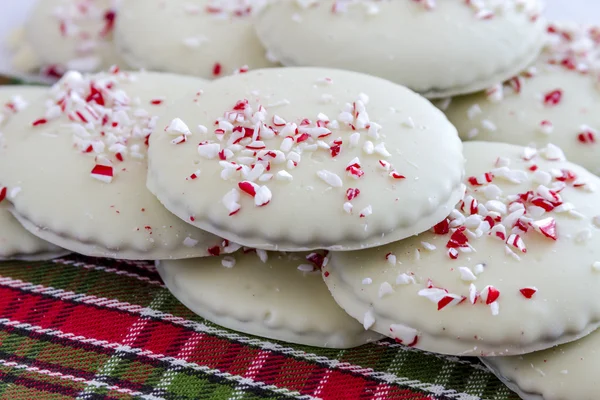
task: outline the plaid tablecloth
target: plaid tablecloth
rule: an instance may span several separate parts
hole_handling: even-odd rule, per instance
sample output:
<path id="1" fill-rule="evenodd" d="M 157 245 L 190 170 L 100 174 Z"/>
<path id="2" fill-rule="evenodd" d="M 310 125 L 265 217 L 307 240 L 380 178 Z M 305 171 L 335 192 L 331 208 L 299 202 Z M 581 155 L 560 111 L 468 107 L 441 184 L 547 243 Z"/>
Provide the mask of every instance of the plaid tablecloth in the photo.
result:
<path id="1" fill-rule="evenodd" d="M 288 344 L 241 334 L 210 323 L 195 315 L 173 297 L 165 287 L 151 262 L 131 262 L 89 258 L 75 255 L 47 262 L 0 262 L 0 399 L 20 400 L 99 399 L 247 400 L 256 399 L 401 400 L 518 400 L 478 360 L 430 354 L 405 347 L 388 340 L 348 350 L 328 350 Z M 0 77 L 0 84 L 19 83 Z"/>
<path id="2" fill-rule="evenodd" d="M 476 360 L 430 354 L 404 347 L 388 340 L 348 350 L 327 350 L 287 344 L 240 334 L 212 324 L 196 316 L 172 296 L 164 286 L 152 263 L 119 261 L 72 256 L 48 262 L 5 262 L 0 265 L 0 399 L 127 399 L 131 398 L 154 399 L 342 399 L 354 400 L 491 399 L 502 400 L 517 399 Z"/>

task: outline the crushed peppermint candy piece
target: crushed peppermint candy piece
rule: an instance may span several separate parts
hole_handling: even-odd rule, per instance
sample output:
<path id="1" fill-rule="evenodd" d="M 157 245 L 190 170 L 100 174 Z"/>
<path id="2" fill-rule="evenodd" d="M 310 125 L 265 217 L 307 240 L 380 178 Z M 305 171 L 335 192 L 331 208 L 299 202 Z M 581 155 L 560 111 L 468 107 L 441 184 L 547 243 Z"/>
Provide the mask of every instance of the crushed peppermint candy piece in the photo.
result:
<path id="1" fill-rule="evenodd" d="M 225 256 L 221 261 L 222 266 L 226 268 L 232 268 L 234 267 L 236 263 L 236 259 L 233 257 L 229 256 Z"/>
<path id="2" fill-rule="evenodd" d="M 481 297 L 484 302 L 488 305 L 494 303 L 500 296 L 500 292 L 494 287 L 490 285 L 487 285 L 481 292 Z"/>
<path id="3" fill-rule="evenodd" d="M 379 298 L 382 298 L 394 292 L 394 291 L 391 285 L 387 282 L 383 282 L 380 286 L 379 288 L 378 295 Z"/>
<path id="4" fill-rule="evenodd" d="M 396 285 L 403 285 L 416 284 L 416 281 L 413 276 L 412 276 L 405 273 L 401 273 L 396 279 Z"/>
<path id="5" fill-rule="evenodd" d="M 175 117 L 165 129 L 165 132 L 172 134 L 181 135 L 187 136 L 192 134 L 192 133 L 189 128 L 181 119 Z"/>
<path id="6" fill-rule="evenodd" d="M 460 275 L 462 280 L 465 281 L 469 282 L 477 280 L 477 277 L 470 268 L 463 266 L 462 265 L 459 269 Z"/>
<path id="7" fill-rule="evenodd" d="M 527 287 L 519 290 L 520 292 L 525 298 L 530 299 L 537 293 L 538 289 L 534 287 Z"/>
<path id="8" fill-rule="evenodd" d="M 105 183 L 111 183 L 113 179 L 113 168 L 112 166 L 100 165 L 95 165 L 91 172 L 92 179 L 93 178 Z"/>
<path id="9" fill-rule="evenodd" d="M 332 172 L 326 170 L 322 170 L 317 172 L 317 176 L 326 183 L 332 187 L 341 187 L 343 186 L 343 182 L 341 178 L 336 174 Z"/>

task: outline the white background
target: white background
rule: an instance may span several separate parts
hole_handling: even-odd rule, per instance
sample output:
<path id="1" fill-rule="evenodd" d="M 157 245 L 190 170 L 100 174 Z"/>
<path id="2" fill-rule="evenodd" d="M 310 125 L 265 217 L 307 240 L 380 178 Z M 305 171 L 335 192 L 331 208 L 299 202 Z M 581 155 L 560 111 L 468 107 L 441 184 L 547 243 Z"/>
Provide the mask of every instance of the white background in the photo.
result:
<path id="1" fill-rule="evenodd" d="M 562 21 L 571 20 L 600 25 L 600 0 L 546 0 L 547 8 L 547 16 L 549 19 Z M 0 6 L 2 10 L 0 14 L 0 73 L 11 73 L 9 54 L 4 45 L 6 37 L 15 27 L 19 26 L 26 17 L 30 8 L 36 0 L 0 0 Z M 440 1 L 450 1 L 448 0 L 437 0 Z"/>

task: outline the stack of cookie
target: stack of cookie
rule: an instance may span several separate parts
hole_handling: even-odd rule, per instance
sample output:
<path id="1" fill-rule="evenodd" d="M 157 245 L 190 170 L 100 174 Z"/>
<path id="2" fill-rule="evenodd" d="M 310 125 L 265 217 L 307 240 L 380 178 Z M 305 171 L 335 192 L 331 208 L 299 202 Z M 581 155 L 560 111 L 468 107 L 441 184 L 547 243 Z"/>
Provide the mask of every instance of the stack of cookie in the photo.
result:
<path id="1" fill-rule="evenodd" d="M 5 103 L 0 150 L 0 239 L 0 257 L 39 258 L 65 250 L 98 257 L 156 260 L 161 276 L 174 295 L 192 311 L 213 322 L 245 333 L 314 346 L 347 348 L 388 336 L 405 345 L 443 354 L 478 356 L 524 398 L 565 399 L 574 394 L 580 374 L 594 364 L 595 332 L 600 323 L 600 187 L 597 134 L 599 30 L 549 25 L 542 20 L 538 1 L 435 1 L 279 0 L 267 5 L 255 2 L 161 1 L 141 2 L 123 1 L 116 23 L 115 47 L 130 66 L 167 72 L 131 72 L 115 67 L 97 74 L 66 73 L 51 89 L 37 88 L 0 91 Z M 278 61 L 287 67 L 251 70 L 241 64 L 265 67 L 270 61 Z M 220 78 L 213 81 L 178 74 Z M 461 143 L 460 138 L 487 140 Z M 584 391 L 579 398 L 594 398 Z"/>

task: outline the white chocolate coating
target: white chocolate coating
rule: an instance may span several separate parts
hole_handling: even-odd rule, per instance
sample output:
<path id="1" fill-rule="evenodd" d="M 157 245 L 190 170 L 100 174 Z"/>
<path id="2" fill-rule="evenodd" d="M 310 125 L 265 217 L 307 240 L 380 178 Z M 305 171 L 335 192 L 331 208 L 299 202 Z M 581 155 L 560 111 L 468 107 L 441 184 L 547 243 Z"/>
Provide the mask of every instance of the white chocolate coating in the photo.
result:
<path id="1" fill-rule="evenodd" d="M 437 1 L 434 9 L 426 9 L 433 2 L 401 1 L 367 1 L 335 0 L 315 1 L 281 0 L 269 6 L 259 17 L 256 26 L 258 36 L 265 46 L 284 66 L 313 66 L 348 69 L 381 77 L 406 86 L 430 98 L 475 92 L 512 76 L 525 68 L 534 61 L 543 44 L 543 23 L 537 19 L 541 6 L 538 0 L 522 2 L 510 0 L 499 2 L 486 0 L 469 4 L 461 0 Z"/>
<path id="2" fill-rule="evenodd" d="M 9 212 L 9 203 L 10 191 L 7 190 L 7 198 L 0 202 L 0 260 L 13 259 L 18 259 L 32 261 L 49 259 L 63 255 L 69 252 L 30 234 Z M 47 88 L 28 86 L 0 86 L 0 149 L 3 148 L 3 140 L 2 129 L 4 125 L 14 114 L 22 111 L 28 106 L 29 102 L 43 96 L 47 92 Z"/>
<path id="3" fill-rule="evenodd" d="M 219 325 L 253 335 L 312 346 L 336 348 L 350 348 L 380 339 L 381 335 L 364 329 L 362 325 L 349 316 L 335 303 L 321 278 L 319 271 L 305 272 L 299 270 L 298 266 L 313 268 L 305 258 L 306 254 L 262 253 L 269 258 L 264 262 L 254 252 L 245 254 L 240 251 L 229 256 L 157 262 L 157 267 L 168 288 L 180 301 L 197 314 Z"/>
<path id="4" fill-rule="evenodd" d="M 302 251 L 320 248 L 346 250 L 364 248 L 391 242 L 422 232 L 447 215 L 463 194 L 463 165 L 462 146 L 453 128 L 439 111 L 426 100 L 404 88 L 381 79 L 347 71 L 306 68 L 282 68 L 261 70 L 223 78 L 209 84 L 196 103 L 177 102 L 177 107 L 167 109 L 159 121 L 149 149 L 148 187 L 170 211 L 194 225 L 245 246 L 267 250 Z M 177 129 L 167 133 L 162 127 L 172 127 L 181 123 L 194 132 L 187 142 L 175 145 L 172 140 L 177 137 Z M 257 187 L 255 198 L 243 191 L 242 184 Z M 358 189 L 361 194 L 350 196 L 348 189 Z M 188 178 L 196 171 L 200 171 L 196 180 Z"/>
<path id="5" fill-rule="evenodd" d="M 527 353 L 581 338 L 597 328 L 600 318 L 600 193 L 590 191 L 593 185 L 600 188 L 600 179 L 580 167 L 565 161 L 550 161 L 561 156 L 554 146 L 535 157 L 522 147 L 500 143 L 468 142 L 464 146 L 467 174 L 475 184 L 469 183 L 465 197 L 448 219 L 433 230 L 412 238 L 375 249 L 352 252 L 332 252 L 328 266 L 324 268 L 325 281 L 337 302 L 351 315 L 362 322 L 365 317 L 373 321 L 372 329 L 424 350 L 455 355 L 507 355 Z M 563 182 L 561 169 L 574 172 Z M 487 171 L 493 173 L 492 183 L 484 183 Z M 551 204 L 545 197 L 558 195 Z M 538 166 L 535 173 L 528 168 L 533 165 Z M 532 160 L 524 161 L 523 154 Z"/>
<path id="6" fill-rule="evenodd" d="M 45 97 L 32 102 L 26 110 L 14 116 L 4 128 L 4 144 L 0 158 L 0 182 L 11 190 L 18 190 L 11 210 L 32 233 L 68 249 L 85 255 L 131 259 L 165 259 L 205 256 L 213 246 L 220 251 L 221 239 L 184 223 L 167 211 L 145 187 L 147 168 L 145 138 L 149 135 L 157 113 L 176 99 L 187 98 L 192 102 L 196 92 L 206 83 L 200 79 L 153 73 L 128 74 L 124 73 L 101 74 L 83 77 L 77 73 L 69 73 L 51 89 Z M 112 167 L 112 181 L 101 171 Z M 67 102 L 65 95 L 69 90 L 71 94 Z M 82 123 L 80 118 L 85 118 L 89 123 Z M 61 112 L 61 103 L 66 111 Z"/>
<path id="7" fill-rule="evenodd" d="M 586 28 L 582 27 L 556 28 L 557 32 L 549 35 L 550 43 L 534 69 L 490 90 L 490 94 L 483 93 L 454 98 L 444 112 L 457 128 L 463 140 L 497 141 L 527 146 L 542 147 L 550 143 L 556 144 L 563 149 L 568 159 L 583 166 L 595 174 L 600 174 L 600 113 L 596 112 L 600 104 L 600 92 L 598 68 L 600 64 L 600 42 L 596 42 L 598 28 Z M 556 105 L 550 96 L 557 92 Z"/>
<path id="8" fill-rule="evenodd" d="M 274 62 L 268 60 L 264 49 L 256 36 L 253 27 L 255 16 L 267 0 L 143 0 L 124 0 L 117 21 L 115 41 L 119 53 L 130 65 L 139 68 L 199 76 L 207 79 L 228 75 L 245 66 L 252 69 L 274 66 Z"/>
<path id="9" fill-rule="evenodd" d="M 13 64 L 17 70 L 28 72 L 44 67 L 53 67 L 58 71 L 70 69 L 85 72 L 95 72 L 115 64 L 124 65 L 118 57 L 112 43 L 114 20 L 117 15 L 117 8 L 120 0 L 39 0 L 36 4 L 17 43 L 13 43 L 16 52 L 13 59 Z"/>
<path id="10" fill-rule="evenodd" d="M 600 358 L 600 332 L 596 331 L 580 340 L 546 350 L 520 356 L 504 357 L 489 357 L 481 359 L 510 389 L 517 392 L 522 399 L 529 400 L 597 400 L 600 385 L 594 377 Z"/>

